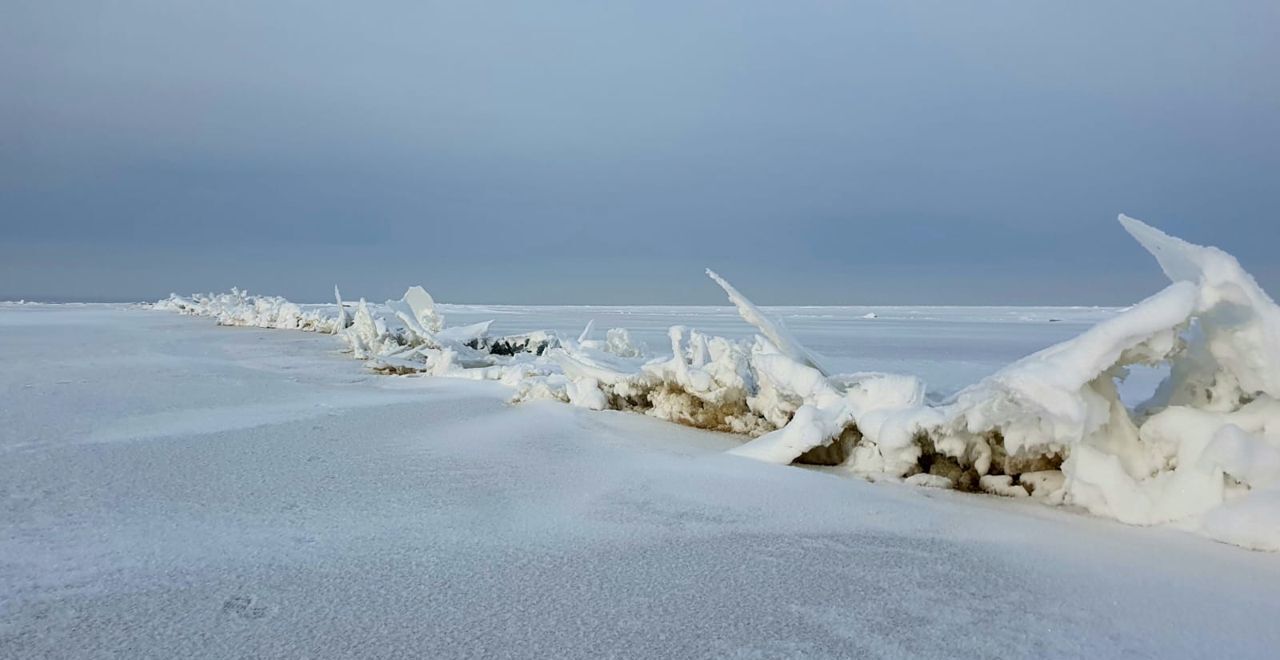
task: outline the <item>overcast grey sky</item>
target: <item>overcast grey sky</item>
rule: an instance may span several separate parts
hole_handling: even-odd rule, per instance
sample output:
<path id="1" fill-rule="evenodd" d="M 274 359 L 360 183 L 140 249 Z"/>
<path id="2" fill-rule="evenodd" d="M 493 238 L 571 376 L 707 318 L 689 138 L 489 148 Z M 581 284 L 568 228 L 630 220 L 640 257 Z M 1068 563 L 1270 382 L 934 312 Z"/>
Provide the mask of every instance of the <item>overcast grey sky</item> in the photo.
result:
<path id="1" fill-rule="evenodd" d="M 143 298 L 236 285 L 304 300 L 326 300 L 335 282 L 349 295 L 382 300 L 420 282 L 442 300 L 458 302 L 704 303 L 723 300 L 701 270 L 711 265 L 761 303 L 1114 304 L 1132 302 L 1164 285 L 1158 268 L 1121 230 L 1114 217 L 1122 211 L 1194 241 L 1215 244 L 1236 254 L 1274 296 L 1280 292 L 1280 1 L 940 2 L 604 2 L 324 2 L 220 1 L 95 2 L 6 0 L 0 4 L 0 297 Z"/>

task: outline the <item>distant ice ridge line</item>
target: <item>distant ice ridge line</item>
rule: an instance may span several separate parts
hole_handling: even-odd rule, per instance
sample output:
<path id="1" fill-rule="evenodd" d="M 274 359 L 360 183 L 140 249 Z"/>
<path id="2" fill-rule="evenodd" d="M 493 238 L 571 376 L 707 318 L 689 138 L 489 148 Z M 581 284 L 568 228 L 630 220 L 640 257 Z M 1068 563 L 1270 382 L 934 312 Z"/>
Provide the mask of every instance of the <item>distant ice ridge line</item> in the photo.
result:
<path id="1" fill-rule="evenodd" d="M 1074 338 L 1021 359 L 937 406 L 924 401 L 925 384 L 915 376 L 877 373 L 832 374 L 788 332 L 715 272 L 707 271 L 758 335 L 736 342 L 677 325 L 669 330 L 670 353 L 650 359 L 624 328 L 607 329 L 602 339 L 591 323 L 574 339 L 543 331 L 491 338 L 488 323 L 449 328 L 430 295 L 419 286 L 385 305 L 344 304 L 335 288 L 336 307 L 306 310 L 282 298 L 232 293 L 168 298 L 153 307 L 216 318 L 220 324 L 316 331 L 340 335 L 351 353 L 379 372 L 497 380 L 514 388 L 513 400 L 554 399 L 590 409 L 629 410 L 692 426 L 744 434 L 754 438 L 731 452 L 758 460 L 828 464 L 871 479 L 893 479 L 920 486 L 956 488 L 1081 507 L 1093 513 L 1137 525 L 1172 524 L 1251 549 L 1280 550 L 1280 309 L 1233 257 L 1219 249 L 1189 244 L 1122 214 L 1120 224 L 1157 259 L 1171 285 Z M 1116 386 L 1132 365 L 1168 365 L 1170 373 L 1150 400 L 1131 410 L 1120 401 Z"/>

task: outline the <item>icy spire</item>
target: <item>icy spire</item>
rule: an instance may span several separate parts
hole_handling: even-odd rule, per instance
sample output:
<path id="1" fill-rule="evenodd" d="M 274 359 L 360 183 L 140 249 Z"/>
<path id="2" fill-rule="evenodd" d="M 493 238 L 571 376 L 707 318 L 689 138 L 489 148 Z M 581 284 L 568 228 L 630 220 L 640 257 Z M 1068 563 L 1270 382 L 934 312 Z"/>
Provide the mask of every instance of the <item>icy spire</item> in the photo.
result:
<path id="1" fill-rule="evenodd" d="M 338 311 L 338 315 L 334 335 L 349 326 L 349 321 L 338 286 L 335 284 L 334 289 L 334 293 Z"/>
<path id="2" fill-rule="evenodd" d="M 705 273 L 728 294 L 730 300 L 736 307 L 743 320 L 757 328 L 780 352 L 794 360 L 818 370 L 825 377 L 831 373 L 821 366 L 817 359 L 786 331 L 782 325 L 769 318 L 757 307 L 725 280 L 711 269 L 707 269 Z"/>

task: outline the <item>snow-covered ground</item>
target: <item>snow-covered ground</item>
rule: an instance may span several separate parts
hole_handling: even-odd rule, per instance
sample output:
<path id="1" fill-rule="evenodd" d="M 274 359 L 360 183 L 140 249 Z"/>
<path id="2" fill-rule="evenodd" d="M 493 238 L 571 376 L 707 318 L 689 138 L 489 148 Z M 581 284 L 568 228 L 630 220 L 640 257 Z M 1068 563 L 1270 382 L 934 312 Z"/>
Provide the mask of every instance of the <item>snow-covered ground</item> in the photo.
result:
<path id="1" fill-rule="evenodd" d="M 639 415 L 535 401 L 511 405 L 511 389 L 497 382 L 375 375 L 339 351 L 346 346 L 332 335 L 216 326 L 206 319 L 112 305 L 0 306 L 0 657 L 875 657 L 1274 657 L 1280 646 L 1280 563 L 1274 553 L 1253 552 L 1164 527 L 1130 527 L 1065 507 L 856 479 L 839 470 L 775 465 L 727 454 L 745 438 L 702 431 Z M 1117 311 L 1095 309 L 791 308 L 768 310 L 835 371 L 891 371 L 922 375 L 934 398 L 953 393 L 1033 351 L 1067 339 Z M 543 328 L 574 337 L 591 317 L 599 328 L 624 327 L 658 352 L 668 344 L 667 327 L 681 323 L 719 336 L 746 337 L 756 333 L 730 308 L 536 308 L 440 306 L 452 326 L 495 318 L 494 335 Z M 1150 394 L 1131 377 L 1130 404 Z"/>

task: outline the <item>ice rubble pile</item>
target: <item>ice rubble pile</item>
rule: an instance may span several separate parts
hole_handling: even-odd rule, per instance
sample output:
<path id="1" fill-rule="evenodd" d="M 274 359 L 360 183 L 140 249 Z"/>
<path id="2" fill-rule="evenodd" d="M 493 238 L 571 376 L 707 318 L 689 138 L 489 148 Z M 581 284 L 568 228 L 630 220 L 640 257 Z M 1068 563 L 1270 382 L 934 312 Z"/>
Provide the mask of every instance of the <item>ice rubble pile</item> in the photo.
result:
<path id="1" fill-rule="evenodd" d="M 184 297 L 173 294 L 168 298 L 153 304 L 154 309 L 174 311 L 185 314 L 214 317 L 220 325 L 327 332 L 334 333 L 336 319 L 319 310 L 304 311 L 302 307 L 281 297 L 267 296 L 253 296 L 237 288 L 233 288 L 230 293 L 216 294 L 200 294 Z"/>
<path id="2" fill-rule="evenodd" d="M 874 373 L 832 374 L 778 323 L 716 274 L 707 272 L 759 334 L 752 340 L 734 341 L 678 326 L 670 329 L 671 356 L 648 359 L 624 329 L 611 329 L 599 340 L 591 324 L 574 340 L 546 332 L 491 338 L 488 323 L 448 328 L 430 296 L 418 286 L 378 308 L 365 303 L 307 310 L 280 298 L 247 296 L 244 292 L 164 300 L 155 307 L 214 317 L 222 324 L 322 331 L 341 335 L 354 355 L 378 371 L 498 380 L 515 388 L 514 401 L 549 398 L 588 408 L 633 411 L 684 424 L 753 436 L 733 453 L 771 462 L 829 464 L 873 479 L 903 479 L 909 484 L 985 492 L 1075 506 L 1134 525 L 1173 524 L 1249 548 L 1280 550 L 1280 309 L 1228 253 L 1176 239 L 1123 215 L 1122 226 L 1156 257 L 1172 285 L 1073 339 L 1024 358 L 936 406 L 924 402 L 925 384 L 913 376 Z M 1170 373 L 1150 400 L 1130 411 L 1119 399 L 1116 388 L 1132 365 L 1166 365 Z"/>

